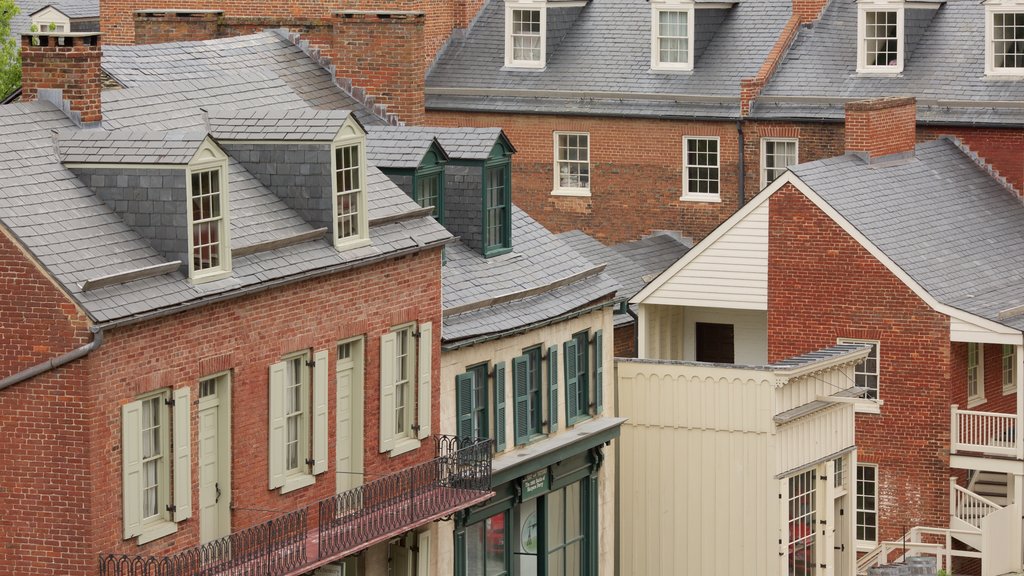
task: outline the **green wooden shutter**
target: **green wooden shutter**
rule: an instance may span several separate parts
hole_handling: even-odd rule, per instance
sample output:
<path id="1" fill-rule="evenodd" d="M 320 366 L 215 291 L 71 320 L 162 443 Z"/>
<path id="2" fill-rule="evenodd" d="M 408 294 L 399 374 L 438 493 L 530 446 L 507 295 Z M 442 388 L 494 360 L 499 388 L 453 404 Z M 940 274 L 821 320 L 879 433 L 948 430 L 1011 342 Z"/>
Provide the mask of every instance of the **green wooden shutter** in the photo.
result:
<path id="1" fill-rule="evenodd" d="M 603 335 L 602 330 L 595 331 L 594 343 L 595 368 L 594 371 L 595 393 L 595 409 L 596 413 L 601 413 L 603 409 Z"/>
<path id="2" fill-rule="evenodd" d="M 514 395 L 514 441 L 516 445 L 525 444 L 528 440 L 530 431 L 529 426 L 529 356 L 523 355 L 512 359 L 512 372 Z"/>
<path id="3" fill-rule="evenodd" d="M 419 337 L 417 361 L 418 367 L 418 397 L 417 402 L 418 410 L 417 423 L 419 427 L 417 438 L 424 439 L 431 436 L 432 397 L 432 350 L 433 346 L 432 323 L 419 324 L 420 339 Z"/>
<path id="4" fill-rule="evenodd" d="M 123 537 L 127 539 L 141 534 L 142 504 L 142 466 L 141 433 L 142 403 L 138 400 L 122 406 L 122 488 L 123 510 Z"/>
<path id="5" fill-rule="evenodd" d="M 389 332 L 381 337 L 380 359 L 380 397 L 379 452 L 391 451 L 394 447 L 394 433 L 395 423 L 394 419 L 395 401 L 395 366 L 397 346 L 397 337 L 395 333 Z"/>
<path id="6" fill-rule="evenodd" d="M 328 468 L 328 415 L 329 411 L 328 388 L 328 366 L 329 362 L 328 351 L 317 351 L 314 356 L 313 381 L 313 424 L 312 455 L 314 462 L 311 473 L 315 475 L 326 472 Z"/>
<path id="7" fill-rule="evenodd" d="M 558 430 L 558 372 L 559 371 L 557 346 L 550 346 L 548 350 L 548 378 L 549 412 L 549 434 Z"/>
<path id="8" fill-rule="evenodd" d="M 465 529 L 463 528 L 453 532 L 454 540 L 454 572 L 455 576 L 469 576 L 467 573 L 466 548 L 466 538 Z"/>
<path id="9" fill-rule="evenodd" d="M 501 451 L 506 448 L 506 411 L 505 388 L 505 379 L 506 367 L 505 362 L 500 362 L 495 365 L 494 421 L 495 423 L 495 438 L 496 450 Z"/>
<path id="10" fill-rule="evenodd" d="M 285 482 L 285 423 L 284 412 L 285 408 L 284 387 L 286 365 L 285 361 L 269 366 L 269 408 L 268 412 L 269 422 L 268 457 L 269 479 L 269 489 L 281 488 Z"/>
<path id="11" fill-rule="evenodd" d="M 174 391 L 173 426 L 173 439 L 174 465 L 173 469 L 174 507 L 174 522 L 180 522 L 192 517 L 191 439 L 190 404 L 190 388 L 186 386 Z"/>
<path id="12" fill-rule="evenodd" d="M 472 439 L 473 435 L 473 394 L 474 374 L 469 372 L 456 375 L 457 432 L 457 436 L 461 439 Z"/>
<path id="13" fill-rule="evenodd" d="M 567 424 L 572 425 L 580 414 L 579 399 L 578 348 L 578 344 L 575 338 L 566 341 L 563 345 L 565 374 L 566 413 L 567 415 Z"/>

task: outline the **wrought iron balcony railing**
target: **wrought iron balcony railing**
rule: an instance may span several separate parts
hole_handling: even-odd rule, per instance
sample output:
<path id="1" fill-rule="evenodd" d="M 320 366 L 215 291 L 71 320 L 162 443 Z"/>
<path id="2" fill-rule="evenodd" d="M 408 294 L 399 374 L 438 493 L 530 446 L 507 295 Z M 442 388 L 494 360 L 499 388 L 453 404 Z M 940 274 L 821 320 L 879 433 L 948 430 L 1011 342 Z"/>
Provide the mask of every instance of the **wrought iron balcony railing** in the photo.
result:
<path id="1" fill-rule="evenodd" d="M 304 573 L 319 566 L 352 554 L 391 537 L 490 498 L 491 462 L 490 440 L 462 440 L 449 436 L 437 436 L 435 440 L 437 458 L 384 477 L 220 539 L 164 557 L 107 554 L 100 557 L 100 576 L 287 576 Z M 307 527 L 308 519 L 315 515 L 316 527 Z"/>

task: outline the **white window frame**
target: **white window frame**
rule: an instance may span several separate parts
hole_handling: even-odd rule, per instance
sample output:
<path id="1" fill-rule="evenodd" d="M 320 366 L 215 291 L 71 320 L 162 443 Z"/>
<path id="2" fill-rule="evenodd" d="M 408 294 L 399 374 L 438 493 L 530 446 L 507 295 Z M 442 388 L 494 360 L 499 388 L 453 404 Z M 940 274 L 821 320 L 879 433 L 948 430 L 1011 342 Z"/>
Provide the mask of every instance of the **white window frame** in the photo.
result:
<path id="1" fill-rule="evenodd" d="M 284 456 L 285 460 L 284 470 L 286 475 L 290 477 L 307 475 L 306 470 L 307 466 L 306 461 L 309 457 L 309 433 L 310 401 L 309 397 L 310 385 L 309 354 L 306 350 L 305 351 L 287 356 L 282 360 L 286 363 L 286 376 L 284 384 L 286 391 L 295 387 L 295 376 L 298 376 L 299 398 L 300 404 L 297 411 L 289 412 L 286 406 L 284 414 L 286 431 Z M 288 422 L 293 418 L 298 418 L 298 436 L 295 440 L 296 446 L 296 467 L 289 467 L 288 458 L 288 447 L 291 442 L 288 437 Z M 293 372 L 296 365 L 298 366 L 298 373 Z M 286 399 L 290 396 L 286 393 Z"/>
<path id="2" fill-rule="evenodd" d="M 902 73 L 904 65 L 905 53 L 904 15 L 905 11 L 903 2 L 863 2 L 858 4 L 857 55 L 857 64 L 856 69 L 859 74 L 871 74 L 894 75 Z M 895 66 L 887 65 L 868 65 L 865 60 L 867 55 L 866 45 L 866 34 L 867 16 L 868 12 L 896 12 L 896 26 L 897 58 Z"/>
<path id="3" fill-rule="evenodd" d="M 767 156 L 767 145 L 769 142 L 776 143 L 793 143 L 795 147 L 794 150 L 794 160 L 792 165 L 799 163 L 799 139 L 795 138 L 775 138 L 767 137 L 760 140 L 760 184 L 762 189 L 773 181 L 768 179 Z"/>
<path id="4" fill-rule="evenodd" d="M 590 168 L 591 150 L 590 142 L 591 141 L 589 132 L 561 132 L 557 131 L 553 133 L 553 179 L 554 181 L 552 195 L 575 196 L 585 196 L 591 196 L 590 185 L 592 181 L 592 173 Z M 567 136 L 585 137 L 587 143 L 585 148 L 587 157 L 586 161 L 570 160 L 564 160 L 560 159 L 560 153 L 561 149 L 560 140 L 562 136 Z M 561 184 L 561 163 L 586 165 L 587 171 L 587 187 L 563 187 Z"/>
<path id="5" fill-rule="evenodd" d="M 855 412 L 876 414 L 880 413 L 880 408 L 884 403 L 881 394 L 881 386 L 882 382 L 881 375 L 881 345 L 879 340 L 847 338 L 837 338 L 837 344 L 869 344 L 875 346 L 876 364 L 876 371 L 874 374 L 877 384 L 876 389 L 876 396 L 871 404 L 859 403 L 855 405 Z M 865 375 L 873 375 L 869 372 L 864 372 Z M 856 378 L 857 371 L 855 367 L 854 369 Z"/>
<path id="6" fill-rule="evenodd" d="M 370 244 L 368 225 L 367 167 L 365 133 L 349 119 L 335 138 L 331 147 L 331 177 L 332 195 L 331 230 L 334 246 L 339 251 L 357 248 Z M 337 177 L 339 169 L 337 159 L 338 151 L 349 146 L 356 146 L 359 165 L 357 180 L 358 191 L 354 193 L 357 199 L 358 234 L 339 239 L 338 205 L 340 193 L 338 187 Z"/>
<path id="7" fill-rule="evenodd" d="M 143 406 L 143 415 L 147 403 L 156 402 L 159 418 L 159 442 L 161 447 L 158 468 L 156 489 L 157 497 L 157 515 L 146 517 L 144 508 L 142 514 L 143 535 L 154 530 L 160 530 L 161 525 L 173 522 L 167 507 L 170 503 L 170 476 L 172 461 L 169 430 L 170 426 L 170 411 L 167 405 L 169 390 L 162 390 L 157 392 L 148 394 L 138 398 Z M 145 471 L 146 459 L 143 451 L 142 465 L 143 469 L 143 502 L 145 502 Z M 144 431 L 146 422 L 142 421 L 140 427 L 140 446 L 145 446 Z"/>
<path id="8" fill-rule="evenodd" d="M 232 267 L 230 233 L 230 212 L 227 157 L 210 142 L 205 142 L 193 161 L 189 164 L 185 175 L 187 203 L 186 207 L 188 244 L 186 256 L 190 280 L 195 284 L 219 280 L 230 276 Z M 193 251 L 195 247 L 194 218 L 192 203 L 193 190 L 192 179 L 193 174 L 207 173 L 214 170 L 218 171 L 220 190 L 220 217 L 218 230 L 219 238 L 219 266 L 201 270 L 195 270 Z"/>
<path id="9" fill-rule="evenodd" d="M 995 2 L 986 5 L 985 22 L 985 75 L 992 76 L 1019 77 L 1024 75 L 1024 67 L 1016 68 L 995 67 L 995 58 L 994 18 L 996 14 L 1017 14 L 1024 13 L 1024 4 L 1012 1 L 1007 2 Z"/>
<path id="10" fill-rule="evenodd" d="M 1017 388 L 1016 384 L 1017 376 L 1016 347 L 1013 345 L 1002 345 L 1001 368 L 1003 388 L 1004 395 L 1012 394 L 1016 392 Z"/>
<path id="11" fill-rule="evenodd" d="M 688 135 L 683 137 L 682 179 L 683 189 L 683 193 L 680 200 L 684 201 L 707 202 L 721 202 L 721 178 L 722 174 L 721 161 L 722 150 L 719 136 L 702 136 Z M 718 170 L 718 193 L 711 193 L 691 192 L 689 182 L 689 168 L 691 167 L 688 162 L 689 154 L 690 140 L 713 140 L 717 143 L 716 162 L 714 166 L 707 165 L 708 169 L 712 167 Z"/>
<path id="12" fill-rule="evenodd" d="M 879 510 L 878 502 L 879 494 L 879 473 L 878 466 L 874 464 L 857 462 L 854 472 L 854 497 L 853 508 L 855 512 L 854 519 L 854 534 L 857 550 L 871 550 L 877 545 L 879 528 L 878 518 Z M 862 525 L 859 521 L 860 513 L 874 514 L 874 526 L 864 524 L 865 527 L 872 527 L 875 532 L 875 540 L 864 540 L 857 538 L 859 530 Z M 860 498 L 867 493 L 862 493 L 861 488 L 869 484 L 875 488 L 872 495 L 874 507 L 870 509 L 860 507 Z M 861 468 L 866 469 L 870 468 L 874 470 L 873 481 L 861 481 Z"/>
<path id="13" fill-rule="evenodd" d="M 651 69 L 663 71 L 692 71 L 694 64 L 695 9 L 694 4 L 689 2 L 672 3 L 652 4 L 651 13 Z M 687 14 L 687 53 L 688 57 L 685 62 L 662 62 L 660 56 L 660 15 L 664 12 L 682 12 Z"/>
<path id="14" fill-rule="evenodd" d="M 984 344 L 980 343 L 971 342 L 967 343 L 966 375 L 968 398 L 968 409 L 984 404 L 987 400 L 985 394 L 984 353 Z M 972 379 L 976 388 L 972 393 Z M 972 363 L 972 356 L 975 361 Z"/>
<path id="15" fill-rule="evenodd" d="M 545 2 L 507 2 L 505 13 L 505 66 L 509 68 L 541 69 L 546 66 L 546 43 L 547 21 L 547 11 Z M 514 12 L 523 10 L 538 11 L 540 19 L 540 60 L 519 60 L 514 57 L 513 22 Z"/>

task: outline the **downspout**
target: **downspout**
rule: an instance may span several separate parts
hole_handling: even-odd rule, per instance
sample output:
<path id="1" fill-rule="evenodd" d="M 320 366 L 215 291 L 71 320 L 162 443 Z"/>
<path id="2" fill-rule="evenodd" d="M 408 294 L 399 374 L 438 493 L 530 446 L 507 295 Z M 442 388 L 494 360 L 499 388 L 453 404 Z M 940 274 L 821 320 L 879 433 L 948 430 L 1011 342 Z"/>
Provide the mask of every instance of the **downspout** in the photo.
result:
<path id="1" fill-rule="evenodd" d="M 632 318 L 634 323 L 633 346 L 634 357 L 639 357 L 639 351 L 638 347 L 639 343 L 639 332 L 640 328 L 639 323 L 639 319 L 637 313 L 631 308 L 627 301 L 626 306 L 626 313 Z"/>
<path id="2" fill-rule="evenodd" d="M 736 125 L 738 140 L 739 153 L 738 158 L 738 173 L 739 178 L 738 187 L 738 208 L 742 208 L 745 204 L 745 146 L 743 124 L 743 120 L 737 120 Z"/>
<path id="3" fill-rule="evenodd" d="M 101 346 L 103 341 L 103 329 L 92 325 L 89 330 L 93 333 L 93 341 L 62 355 L 55 357 L 0 380 L 0 390 L 4 389 L 44 373 L 61 367 L 87 355 Z"/>

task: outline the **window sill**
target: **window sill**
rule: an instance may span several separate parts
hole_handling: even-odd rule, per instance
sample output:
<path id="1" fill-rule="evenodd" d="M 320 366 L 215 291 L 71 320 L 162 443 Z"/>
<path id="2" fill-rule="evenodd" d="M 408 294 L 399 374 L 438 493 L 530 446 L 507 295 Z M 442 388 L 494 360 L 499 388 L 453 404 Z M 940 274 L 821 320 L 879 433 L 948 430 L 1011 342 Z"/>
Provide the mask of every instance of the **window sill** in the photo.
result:
<path id="1" fill-rule="evenodd" d="M 880 67 L 880 69 L 857 69 L 857 75 L 862 76 L 899 77 L 902 73 L 902 69 L 895 69 L 895 67 Z"/>
<path id="2" fill-rule="evenodd" d="M 877 547 L 877 543 L 873 542 L 863 541 L 856 541 L 856 552 L 871 552 Z"/>
<path id="3" fill-rule="evenodd" d="M 543 71 L 546 67 L 546 62 L 507 62 L 502 68 L 503 71 Z"/>
<path id="4" fill-rule="evenodd" d="M 1008 395 L 1012 395 L 1016 393 L 1017 391 L 1016 386 L 1011 386 L 1009 387 L 1003 387 L 1003 394 L 1004 396 Z"/>
<path id="5" fill-rule="evenodd" d="M 721 203 L 721 199 L 720 194 L 707 194 L 689 193 L 681 196 L 679 201 L 690 202 L 713 203 Z"/>
<path id="6" fill-rule="evenodd" d="M 177 531 L 177 524 L 168 520 L 160 520 L 147 525 L 142 532 L 137 538 L 137 544 L 141 545 L 171 535 Z"/>
<path id="7" fill-rule="evenodd" d="M 408 452 L 418 449 L 420 446 L 420 441 L 415 439 L 404 439 L 402 440 L 396 441 L 395 446 L 389 453 L 389 457 L 395 457 Z"/>
<path id="8" fill-rule="evenodd" d="M 360 238 L 360 239 L 340 241 L 336 241 L 334 245 L 336 250 L 340 252 L 363 247 L 371 244 L 371 239 L 367 238 Z"/>
<path id="9" fill-rule="evenodd" d="M 662 64 L 652 64 L 650 71 L 654 73 L 692 73 L 693 69 L 692 65 L 680 66 L 674 66 Z"/>
<path id="10" fill-rule="evenodd" d="M 314 484 L 316 478 L 312 475 L 306 474 L 296 474 L 286 479 L 285 484 L 280 489 L 280 494 L 285 494 Z"/>
<path id="11" fill-rule="evenodd" d="M 201 284 L 224 279 L 231 276 L 231 270 L 219 270 L 212 272 L 205 272 L 198 274 L 194 274 L 189 280 L 194 284 Z"/>
<path id="12" fill-rule="evenodd" d="M 969 398 L 967 404 L 967 409 L 971 409 L 978 406 L 985 404 L 988 400 L 984 397 L 976 397 L 974 398 Z"/>
<path id="13" fill-rule="evenodd" d="M 880 400 L 876 400 L 869 404 L 855 404 L 855 413 L 874 414 L 880 414 L 880 409 L 884 402 Z"/>
<path id="14" fill-rule="evenodd" d="M 582 414 L 577 416 L 571 417 L 567 416 L 567 426 L 572 426 L 581 422 L 591 419 L 593 417 L 589 414 Z"/>
<path id="15" fill-rule="evenodd" d="M 529 435 L 524 442 L 520 443 L 515 443 L 511 449 L 515 449 L 527 446 L 537 441 L 547 438 L 548 434 L 541 432 L 534 432 Z"/>
<path id="16" fill-rule="evenodd" d="M 554 196 L 581 197 L 590 197 L 591 193 L 589 189 L 575 188 L 556 188 L 552 190 L 551 195 Z"/>

